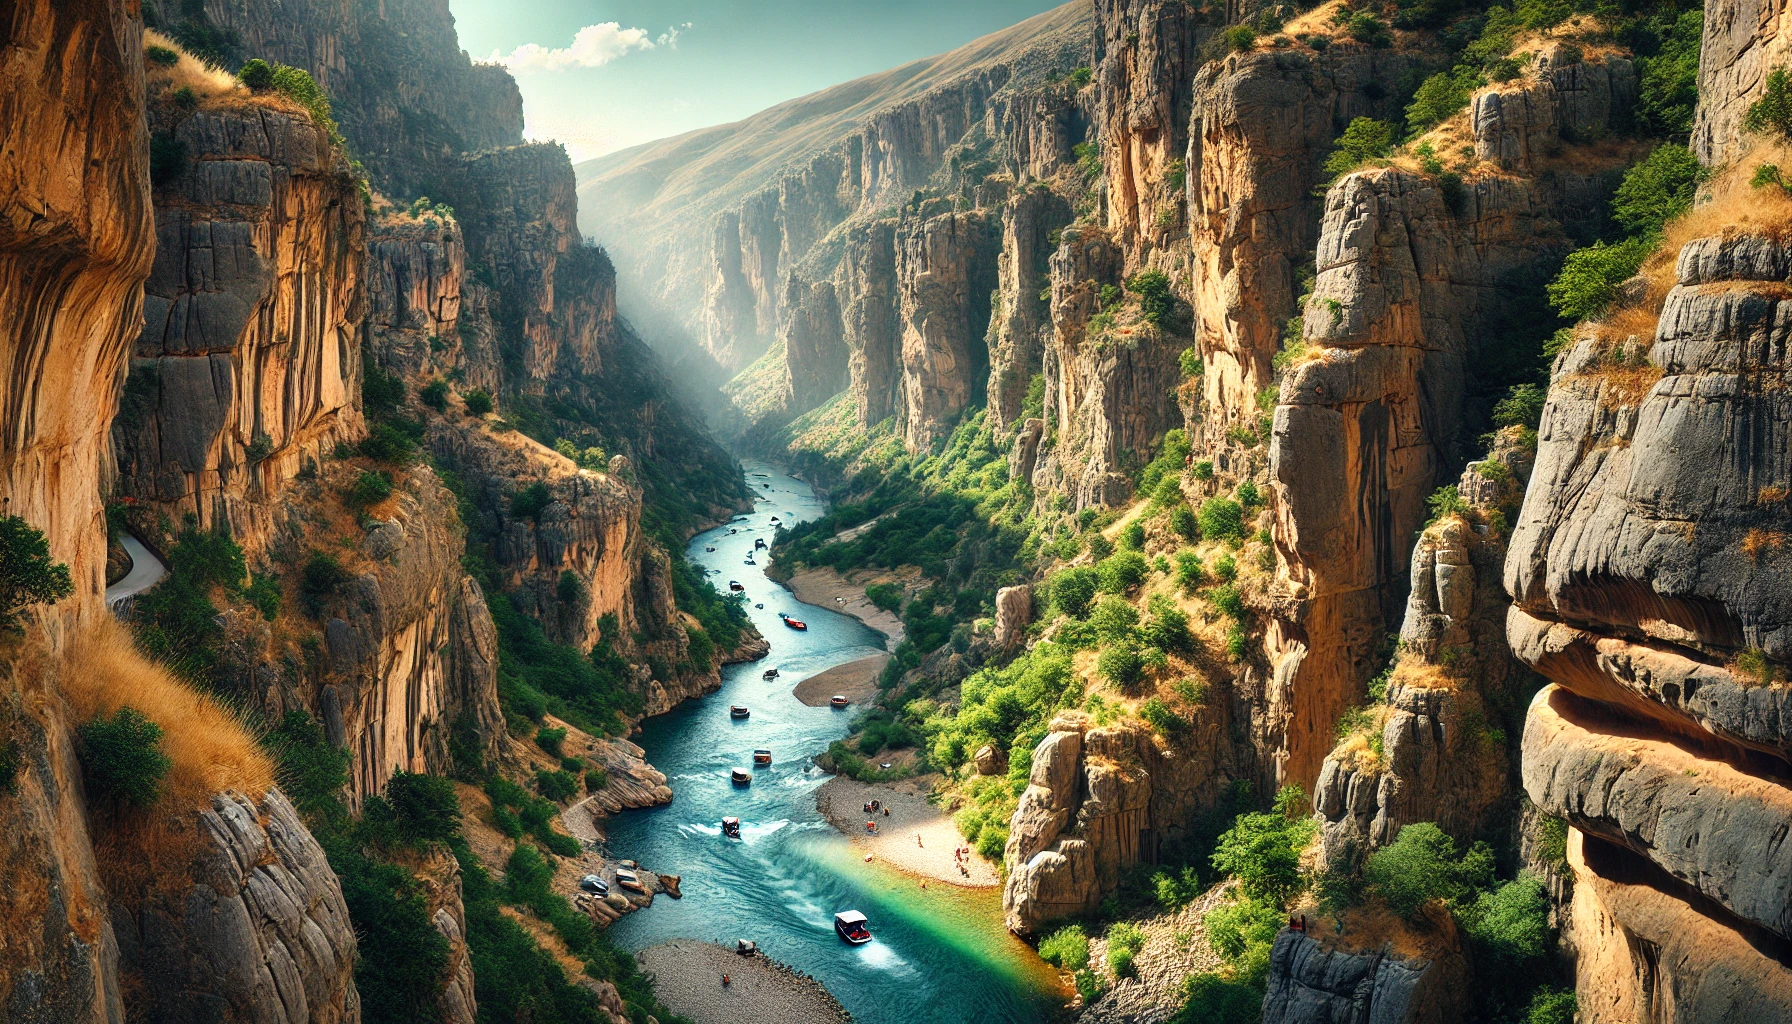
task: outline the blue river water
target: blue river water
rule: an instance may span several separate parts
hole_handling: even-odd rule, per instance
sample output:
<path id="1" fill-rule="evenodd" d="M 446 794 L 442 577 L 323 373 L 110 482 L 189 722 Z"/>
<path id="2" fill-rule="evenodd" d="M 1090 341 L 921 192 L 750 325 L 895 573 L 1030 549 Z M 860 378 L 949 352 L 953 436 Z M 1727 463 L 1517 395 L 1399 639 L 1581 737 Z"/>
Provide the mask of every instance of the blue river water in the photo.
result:
<path id="1" fill-rule="evenodd" d="M 768 955 L 816 976 L 862 1024 L 1039 1024 L 1066 1002 L 1055 973 L 1002 927 L 999 891 L 919 882 L 880 863 L 866 863 L 816 809 L 814 792 L 828 777 L 811 760 L 846 733 L 854 711 L 806 707 L 792 695 L 793 686 L 811 674 L 885 650 L 884 636 L 846 615 L 798 602 L 785 588 L 764 576 L 765 551 L 759 550 L 756 567 L 743 564 L 760 537 L 771 543 L 774 516 L 789 524 L 821 516 L 826 504 L 805 484 L 766 465 L 748 462 L 745 471 L 760 500 L 752 515 L 695 537 L 686 553 L 694 564 L 720 571 L 710 577 L 724 592 L 732 579 L 745 585 L 750 616 L 772 646 L 765 660 L 725 668 L 722 690 L 648 721 L 637 738 L 651 763 L 666 773 L 676 796 L 668 807 L 622 813 L 607 822 L 609 846 L 662 873 L 682 875 L 683 900 L 662 899 L 612 926 L 612 936 L 624 947 L 637 950 L 679 937 L 712 941 L 755 940 Z M 832 914 L 852 908 L 866 913 L 876 939 L 866 946 L 849 947 L 832 932 Z M 775 764 L 755 770 L 750 787 L 731 784 L 730 769 L 751 767 L 751 751 L 770 747 Z M 742 840 L 722 839 L 719 819 L 732 815 L 742 819 Z M 807 632 L 788 630 L 777 616 L 782 610 L 808 623 Z M 730 719 L 730 704 L 747 704 L 751 718 Z M 781 670 L 777 680 L 761 679 L 770 666 Z"/>

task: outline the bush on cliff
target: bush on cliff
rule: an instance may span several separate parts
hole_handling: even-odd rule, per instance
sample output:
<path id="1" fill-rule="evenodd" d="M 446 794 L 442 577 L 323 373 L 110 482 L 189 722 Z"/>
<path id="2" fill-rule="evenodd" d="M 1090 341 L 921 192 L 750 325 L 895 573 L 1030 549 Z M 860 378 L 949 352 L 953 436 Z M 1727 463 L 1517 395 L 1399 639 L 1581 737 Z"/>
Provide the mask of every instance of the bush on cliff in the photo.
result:
<path id="1" fill-rule="evenodd" d="M 1082 926 L 1072 924 L 1059 929 L 1040 941 L 1038 951 L 1040 958 L 1062 970 L 1073 973 L 1087 967 L 1090 959 L 1090 942 Z"/>
<path id="2" fill-rule="evenodd" d="M 88 794 L 95 799 L 145 809 L 154 804 L 159 794 L 161 782 L 172 766 L 172 760 L 161 750 L 162 728 L 131 707 L 121 707 L 111 719 L 101 715 L 77 729 L 80 755 Z"/>
<path id="3" fill-rule="evenodd" d="M 16 628 L 18 611 L 27 605 L 60 600 L 74 592 L 68 566 L 50 558 L 46 537 L 19 516 L 0 516 L 0 632 Z"/>
<path id="4" fill-rule="evenodd" d="M 1241 891 L 1250 898 L 1279 904 L 1299 892 L 1305 884 L 1300 867 L 1300 854 L 1315 833 L 1316 825 L 1310 818 L 1289 815 L 1289 810 L 1305 798 L 1297 786 L 1288 786 L 1277 796 L 1278 810 L 1238 815 L 1231 829 L 1221 836 L 1211 860 L 1215 869 L 1239 881 Z"/>
<path id="5" fill-rule="evenodd" d="M 1380 897 L 1395 913 L 1407 918 L 1415 917 L 1425 904 L 1438 900 L 1457 906 L 1474 898 L 1476 891 L 1492 882 L 1494 866 L 1492 851 L 1480 842 L 1459 858 L 1454 841 L 1433 823 L 1425 822 L 1403 826 L 1395 842 L 1372 853 L 1365 864 L 1364 877 L 1371 893 Z"/>

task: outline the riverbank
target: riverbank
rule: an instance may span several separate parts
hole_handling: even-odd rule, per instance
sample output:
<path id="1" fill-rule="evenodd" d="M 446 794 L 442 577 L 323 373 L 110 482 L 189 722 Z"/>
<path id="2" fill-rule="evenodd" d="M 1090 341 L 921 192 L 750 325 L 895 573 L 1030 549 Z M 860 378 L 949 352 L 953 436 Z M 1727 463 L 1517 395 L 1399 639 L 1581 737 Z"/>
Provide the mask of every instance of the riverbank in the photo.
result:
<path id="1" fill-rule="evenodd" d="M 890 658 L 886 655 L 876 655 L 834 667 L 803 680 L 793 690 L 794 697 L 809 707 L 827 706 L 832 695 L 844 695 L 851 704 L 858 705 L 868 703 L 878 692 L 877 682 L 884 666 Z"/>
<path id="2" fill-rule="evenodd" d="M 963 841 L 949 815 L 926 799 L 937 776 L 932 774 L 889 783 L 865 783 L 837 775 L 816 790 L 817 809 L 841 832 L 850 837 L 859 857 L 867 854 L 904 872 L 960 886 L 978 887 L 999 885 L 1000 877 L 996 866 L 971 853 L 961 862 L 952 853 Z M 866 834 L 864 805 L 875 798 L 881 805 L 875 817 L 880 832 L 875 835 Z"/>
<path id="3" fill-rule="evenodd" d="M 888 572 L 868 573 L 854 571 L 844 576 L 831 567 L 801 569 L 788 576 L 768 569 L 767 576 L 785 585 L 799 601 L 833 610 L 855 618 L 888 637 L 892 648 L 901 643 L 904 637 L 902 622 L 898 616 L 871 603 L 864 594 L 866 586 L 877 583 L 903 583 L 900 578 Z"/>
<path id="4" fill-rule="evenodd" d="M 699 1024 L 852 1024 L 853 1018 L 819 982 L 805 974 L 762 955 L 744 956 L 718 945 L 692 940 L 676 940 L 644 949 L 635 956 L 642 969 L 654 975 L 656 996 L 671 1010 Z M 730 984 L 724 988 L 719 981 L 724 972 L 730 976 Z"/>

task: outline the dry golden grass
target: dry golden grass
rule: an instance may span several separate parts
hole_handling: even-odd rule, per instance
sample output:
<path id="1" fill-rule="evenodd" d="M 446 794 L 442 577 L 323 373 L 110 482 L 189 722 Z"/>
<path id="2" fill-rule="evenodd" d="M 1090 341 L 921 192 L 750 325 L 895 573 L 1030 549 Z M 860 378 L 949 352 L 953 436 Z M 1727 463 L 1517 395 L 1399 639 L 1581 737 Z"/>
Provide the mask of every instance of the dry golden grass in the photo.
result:
<path id="1" fill-rule="evenodd" d="M 1444 666 L 1428 663 L 1417 657 L 1403 654 L 1397 662 L 1390 676 L 1389 684 L 1391 688 L 1397 685 L 1403 688 L 1434 690 L 1458 690 L 1458 682 Z"/>
<path id="2" fill-rule="evenodd" d="M 308 114 L 306 108 L 279 92 L 271 91 L 256 93 L 243 86 L 233 73 L 207 63 L 183 48 L 179 43 L 155 30 L 145 30 L 145 49 L 156 47 L 174 52 L 179 59 L 172 66 L 146 60 L 148 88 L 152 100 L 164 100 L 183 89 L 189 89 L 201 108 L 241 108 L 253 106 L 275 109 L 294 114 Z"/>
<path id="3" fill-rule="evenodd" d="M 1756 497 L 1756 503 L 1762 505 L 1776 504 L 1786 501 L 1789 492 L 1787 487 L 1778 485 L 1759 488 Z"/>
<path id="4" fill-rule="evenodd" d="M 231 789 L 258 801 L 274 784 L 274 767 L 239 716 L 140 654 L 123 625 L 108 617 L 89 626 L 66 646 L 58 667 L 60 690 L 75 723 L 85 722 L 130 706 L 162 728 L 162 749 L 172 763 L 155 806 L 139 810 L 90 808 L 90 813 L 107 819 L 93 830 L 95 856 L 109 894 L 131 907 L 153 896 L 176 899 L 190 886 L 200 845 L 198 813 L 209 808 L 212 795 Z"/>
<path id="5" fill-rule="evenodd" d="M 1777 531 L 1770 531 L 1752 527 L 1747 533 L 1742 542 L 1742 550 L 1752 562 L 1758 562 L 1770 550 L 1784 546 L 1785 542 L 1785 535 Z"/>

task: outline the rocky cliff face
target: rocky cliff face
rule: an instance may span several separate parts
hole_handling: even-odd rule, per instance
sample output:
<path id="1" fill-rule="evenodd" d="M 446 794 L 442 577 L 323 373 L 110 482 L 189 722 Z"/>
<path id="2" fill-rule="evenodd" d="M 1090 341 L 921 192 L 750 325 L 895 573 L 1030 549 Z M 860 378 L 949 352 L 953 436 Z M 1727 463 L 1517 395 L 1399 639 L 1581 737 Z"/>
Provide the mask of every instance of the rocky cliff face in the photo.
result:
<path id="1" fill-rule="evenodd" d="M 0 505 L 44 532 L 53 557 L 69 565 L 76 595 L 52 609 L 42 609 L 27 644 L 60 644 L 73 620 L 103 614 L 105 532 L 98 497 L 109 459 L 107 432 L 141 309 L 141 286 L 152 265 L 154 234 L 148 176 L 141 24 L 123 0 L 29 0 L 8 7 L 8 32 L 0 41 L 0 381 Z M 11 794 L 0 798 L 0 903 L 7 941 L 0 953 L 0 1011 L 13 1020 L 117 1021 L 124 1011 L 116 970 L 118 949 L 93 859 L 69 722 L 50 675 L 31 670 L 16 640 L 0 670 L 0 727 L 22 762 Z"/>
<path id="2" fill-rule="evenodd" d="M 1787 63 L 1792 50 L 1792 30 L 1785 7 L 1751 0 L 1713 0 L 1705 5 L 1699 66 L 1699 98 L 1690 146 L 1706 165 L 1721 164 L 1738 154 L 1745 143 L 1740 124 L 1747 110 L 1765 91 L 1768 75 Z"/>
<path id="3" fill-rule="evenodd" d="M 1452 926 L 1445 935 L 1434 937 L 1424 955 L 1405 955 L 1385 949 L 1354 950 L 1331 947 L 1323 940 L 1295 930 L 1282 930 L 1273 947 L 1263 1017 L 1264 1024 L 1299 1024 L 1311 1021 L 1398 1021 L 1407 1024 L 1442 1024 L 1463 1019 L 1468 1005 L 1469 968 Z"/>
<path id="4" fill-rule="evenodd" d="M 1555 682 L 1533 701 L 1524 734 L 1524 782 L 1533 802 L 1574 826 L 1570 863 L 1575 880 L 1568 940 L 1583 952 L 1576 972 L 1590 1020 L 1685 1021 L 1788 1012 L 1786 861 L 1772 838 L 1789 827 L 1783 787 L 1788 748 L 1776 711 L 1792 613 L 1783 531 L 1791 408 L 1774 384 L 1786 371 L 1784 352 L 1771 340 L 1792 253 L 1771 235 L 1728 233 L 1685 244 L 1657 331 L 1645 350 L 1587 335 L 1558 358 L 1540 435 L 1537 464 L 1505 569 L 1514 603 L 1507 626 L 1515 655 Z M 1751 979 L 1745 987 L 1720 981 L 1731 976 Z"/>
<path id="5" fill-rule="evenodd" d="M 308 70 L 331 97 L 336 118 L 383 190 L 395 195 L 441 197 L 466 153 L 521 143 L 522 97 L 510 75 L 499 66 L 473 64 L 459 45 L 448 0 L 384 0 L 376 4 L 345 3 L 340 0 L 203 0 L 199 3 L 162 1 L 158 6 L 161 19 L 170 22 L 197 14 L 226 40 L 230 67 L 256 56 Z"/>
<path id="6" fill-rule="evenodd" d="M 926 449 L 943 436 L 969 404 L 974 384 L 982 378 L 989 362 L 982 335 L 988 319 L 994 246 L 989 222 L 982 215 L 947 213 L 924 220 L 906 221 L 898 236 L 895 266 L 902 331 L 900 345 L 903 402 L 898 409 L 898 424 L 911 451 Z"/>
<path id="7" fill-rule="evenodd" d="M 275 789 L 256 801 L 234 791 L 217 796 L 199 817 L 200 847 L 191 869 L 192 884 L 185 892 L 132 913 L 115 906 L 112 919 L 119 941 L 121 973 L 127 990 L 141 995 L 132 1012 L 153 1019 L 300 1024 L 354 1024 L 361 1019 L 359 995 L 352 981 L 358 943 L 340 887 L 321 849 L 286 798 Z"/>
<path id="8" fill-rule="evenodd" d="M 262 104 L 204 107 L 190 114 L 168 101 L 153 108 L 158 137 L 191 158 L 157 190 L 157 262 L 146 288 L 144 326 L 135 348 L 124 407 L 113 430 L 120 465 L 116 493 L 176 522 L 192 514 L 202 527 L 226 526 L 251 555 L 265 547 L 285 488 L 306 463 L 317 464 L 340 443 L 356 440 L 365 432 L 359 407 L 359 323 L 365 307 L 361 279 L 364 226 L 361 197 L 340 152 L 309 115 Z"/>
<path id="9" fill-rule="evenodd" d="M 1200 809 L 1212 804 L 1225 784 L 1224 715 L 1207 715 L 1184 741 L 1173 745 L 1142 727 L 1127 725 L 1094 727 L 1079 713 L 1058 716 L 1035 752 L 1027 787 L 1014 818 L 1003 860 L 1010 868 L 1003 895 L 1007 926 L 1016 933 L 1029 934 L 1046 921 L 1093 912 L 1124 870 L 1142 862 L 1151 862 L 1186 840 Z"/>
<path id="10" fill-rule="evenodd" d="M 784 367 L 786 400 L 784 412 L 798 415 L 820 405 L 847 386 L 849 363 L 840 308 L 833 281 L 821 281 L 805 286 L 799 276 L 793 273 L 788 279 L 783 334 L 786 356 Z"/>

